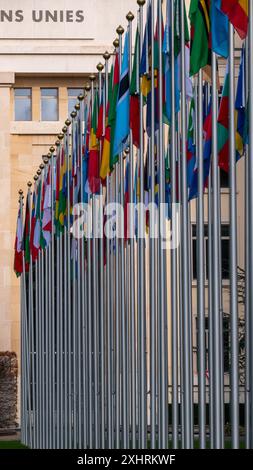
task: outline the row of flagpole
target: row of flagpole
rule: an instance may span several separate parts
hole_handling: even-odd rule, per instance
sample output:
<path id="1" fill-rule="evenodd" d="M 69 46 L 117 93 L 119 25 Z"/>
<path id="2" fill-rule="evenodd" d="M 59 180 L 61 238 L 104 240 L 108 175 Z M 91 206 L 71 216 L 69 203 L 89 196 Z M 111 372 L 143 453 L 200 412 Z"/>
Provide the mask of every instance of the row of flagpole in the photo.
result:
<path id="1" fill-rule="evenodd" d="M 92 238 L 75 238 L 73 234 L 75 204 L 85 201 L 87 190 L 87 140 L 92 139 L 94 111 L 97 99 L 103 103 L 102 135 L 105 140 L 108 117 L 109 93 L 113 76 L 109 72 L 110 53 L 106 52 L 103 57 L 105 64 L 97 65 L 98 77 L 92 75 L 71 115 L 34 178 L 34 193 L 29 182 L 25 220 L 23 224 L 23 192 L 19 200 L 19 233 L 23 234 L 21 282 L 21 400 L 22 442 L 33 448 L 148 448 L 194 448 L 196 438 L 201 448 L 223 448 L 225 444 L 223 345 L 223 305 L 221 237 L 221 201 L 217 122 L 218 118 L 217 55 L 212 51 L 212 87 L 208 86 L 211 105 L 212 151 L 208 188 L 206 192 L 203 128 L 205 110 L 203 103 L 203 70 L 195 78 L 195 139 L 198 169 L 196 206 L 197 248 L 197 388 L 198 428 L 196 437 L 194 410 L 193 317 L 192 292 L 191 207 L 189 203 L 187 131 L 190 118 L 187 91 L 186 37 L 183 0 L 166 2 L 172 20 L 179 4 L 179 23 L 171 22 L 169 31 L 170 53 L 170 101 L 171 114 L 169 127 L 165 126 L 163 116 L 163 2 L 151 0 L 147 6 L 147 25 L 144 32 L 144 0 L 138 0 L 137 94 L 139 98 L 139 146 L 134 143 L 134 129 L 130 127 L 127 143 L 123 142 L 116 162 L 95 190 L 88 188 L 88 200 L 92 208 Z M 230 299 L 230 419 L 233 448 L 239 448 L 239 409 L 238 284 L 237 277 L 238 255 L 237 169 L 234 111 L 235 96 L 234 27 L 229 24 L 229 115 Z M 98 207 L 99 196 L 107 205 L 114 202 L 125 205 L 127 191 L 129 203 L 139 202 L 145 205 L 147 194 L 149 203 L 157 204 L 157 186 L 158 190 L 158 230 L 163 223 L 162 204 L 167 203 L 172 217 L 175 205 L 180 204 L 180 247 L 169 252 L 163 248 L 165 237 L 160 229 L 158 239 L 152 236 L 151 221 L 147 237 L 95 238 L 96 227 L 102 222 Z M 248 84 L 249 110 L 249 141 L 245 159 L 245 215 L 246 303 L 245 307 L 246 371 L 245 399 L 246 447 L 253 447 L 252 419 L 253 414 L 252 305 L 253 280 L 252 267 L 253 226 L 252 221 L 253 194 L 252 115 L 252 93 Z M 114 42 L 114 76 L 117 59 L 119 67 L 119 93 L 124 92 L 124 66 L 127 59 L 128 90 L 133 71 L 133 13 L 128 13 L 127 22 L 128 58 L 123 51 L 123 27 L 116 28 L 118 37 Z M 144 38 L 151 30 L 151 35 L 146 66 L 151 89 L 149 98 L 144 97 L 140 65 L 144 47 Z M 181 52 L 180 69 L 181 108 L 177 115 L 176 90 L 178 86 L 175 70 L 175 28 L 179 30 Z M 249 1 L 249 35 L 246 47 L 248 79 L 249 85 L 253 77 L 252 43 L 253 7 Z M 206 219 L 208 223 L 208 302 L 206 302 L 205 267 L 205 235 Z M 104 140 L 96 138 L 88 150 L 97 152 L 99 168 L 102 164 Z M 209 329 L 209 384 L 206 375 L 206 314 L 207 310 Z M 170 193 L 169 204 L 166 197 L 166 151 L 169 147 Z M 26 251 L 27 240 L 32 232 L 33 220 L 36 243 Z M 143 218 L 138 214 L 135 232 L 142 233 Z M 150 105 L 150 130 L 143 125 Z M 157 34 L 158 54 L 157 65 L 155 35 Z M 157 25 L 155 29 L 155 5 L 157 5 Z M 128 178 L 128 192 L 125 187 Z"/>

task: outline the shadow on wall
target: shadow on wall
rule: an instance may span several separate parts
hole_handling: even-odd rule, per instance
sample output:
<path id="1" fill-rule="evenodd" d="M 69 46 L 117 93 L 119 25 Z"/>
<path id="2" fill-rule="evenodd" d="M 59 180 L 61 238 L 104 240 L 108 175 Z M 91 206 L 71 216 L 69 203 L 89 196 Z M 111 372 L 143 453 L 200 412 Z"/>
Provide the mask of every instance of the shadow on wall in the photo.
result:
<path id="1" fill-rule="evenodd" d="M 17 385 L 18 363 L 16 353 L 6 352 L 0 352 L 0 431 L 3 430 L 13 429 L 17 427 Z"/>

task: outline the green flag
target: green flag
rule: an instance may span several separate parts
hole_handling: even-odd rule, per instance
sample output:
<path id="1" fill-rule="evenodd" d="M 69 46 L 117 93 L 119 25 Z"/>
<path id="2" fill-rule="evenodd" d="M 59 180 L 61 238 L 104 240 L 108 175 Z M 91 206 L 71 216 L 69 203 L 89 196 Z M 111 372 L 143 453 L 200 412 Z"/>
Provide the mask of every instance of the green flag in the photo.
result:
<path id="1" fill-rule="evenodd" d="M 189 15 L 191 24 L 191 41 L 190 64 L 190 76 L 191 76 L 199 72 L 200 69 L 205 67 L 211 63 L 211 51 L 209 47 L 210 31 L 210 11 L 209 0 L 191 0 Z"/>

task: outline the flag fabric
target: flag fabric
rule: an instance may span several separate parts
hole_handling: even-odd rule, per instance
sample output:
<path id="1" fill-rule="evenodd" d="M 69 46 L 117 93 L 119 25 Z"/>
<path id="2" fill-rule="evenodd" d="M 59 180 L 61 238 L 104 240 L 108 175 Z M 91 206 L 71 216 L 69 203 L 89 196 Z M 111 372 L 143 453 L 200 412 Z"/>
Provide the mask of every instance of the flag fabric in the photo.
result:
<path id="1" fill-rule="evenodd" d="M 210 0 L 191 0 L 189 15 L 190 19 L 191 27 L 191 40 L 190 63 L 190 76 L 197 74 L 201 68 L 210 67 L 211 65 L 211 51 L 210 47 L 211 43 L 210 39 Z"/>
<path id="2" fill-rule="evenodd" d="M 103 182 L 109 174 L 110 172 L 110 160 L 111 138 L 111 127 L 109 123 L 109 112 L 111 104 L 113 88 L 113 82 L 112 84 L 114 74 L 113 71 L 113 67 L 112 65 L 109 77 L 108 100 L 107 108 L 106 113 L 106 123 L 105 134 L 103 142 L 102 157 L 101 162 L 100 173 L 100 177 Z"/>
<path id="3" fill-rule="evenodd" d="M 88 172 L 88 177 L 89 187 L 92 194 L 98 193 L 100 188 L 99 163 L 99 143 L 97 138 L 98 112 L 98 96 L 97 92 L 95 92 L 92 117 L 91 124 L 91 129 L 89 143 L 89 149 Z"/>
<path id="4" fill-rule="evenodd" d="M 130 87 L 130 128 L 132 132 L 133 143 L 138 149 L 140 145 L 140 108 L 139 85 L 139 75 L 138 71 L 139 51 L 139 42 L 140 40 L 138 27 L 136 31 L 135 45 L 134 60 L 132 73 Z"/>
<path id="5" fill-rule="evenodd" d="M 35 231 L 36 223 L 36 217 L 37 197 L 37 185 L 35 185 L 33 194 L 32 203 L 31 221 L 31 225 L 30 244 L 30 249 L 32 261 L 34 262 L 37 260 L 38 256 L 38 251 L 34 244 Z"/>
<path id="6" fill-rule="evenodd" d="M 245 70 L 245 48 L 243 47 L 242 49 L 239 75 L 237 88 L 235 108 L 236 120 L 236 146 L 237 160 L 243 156 L 245 152 L 246 141 L 245 136 L 246 112 L 246 92 L 245 87 L 246 83 Z"/>
<path id="7" fill-rule="evenodd" d="M 229 54 L 229 35 L 228 18 L 221 9 L 222 0 L 213 0 L 211 3 L 211 30 L 212 50 L 217 54 L 225 58 L 227 58 Z"/>
<path id="8" fill-rule="evenodd" d="M 129 119 L 130 115 L 130 104 L 129 81 L 129 32 L 127 32 L 125 38 L 124 52 L 123 57 L 121 74 L 116 113 L 116 121 L 114 141 L 114 148 L 113 153 L 114 157 L 124 151 L 128 144 L 128 140 L 130 129 Z"/>
<path id="9" fill-rule="evenodd" d="M 196 193 L 193 182 L 194 178 L 194 174 L 197 170 L 196 161 L 196 155 L 195 132 L 194 126 L 195 120 L 195 101 L 196 100 L 192 99 L 190 107 L 189 118 L 188 132 L 187 139 L 187 174 L 188 186 L 190 190 L 189 193 L 189 200 L 193 199 L 196 195 Z"/>
<path id="10" fill-rule="evenodd" d="M 212 113 L 211 98 L 209 103 L 207 115 L 205 119 L 203 127 L 204 137 L 203 160 L 204 180 L 204 184 L 203 191 L 208 185 L 208 181 L 210 170 L 211 159 L 212 145 Z M 189 193 L 189 200 L 195 199 L 198 195 L 198 166 L 199 164 L 197 156 L 194 170 L 192 174 L 191 183 Z"/>
<path id="11" fill-rule="evenodd" d="M 241 38 L 241 39 L 245 39 L 247 35 L 248 31 L 248 0 L 220 0 L 220 7 L 222 12 L 227 16 L 229 20 L 232 24 Z"/>
<path id="12" fill-rule="evenodd" d="M 28 191 L 26 202 L 25 220 L 23 238 L 22 248 L 24 253 L 25 267 L 25 271 L 29 273 L 30 261 L 30 194 Z"/>
<path id="13" fill-rule="evenodd" d="M 22 225 L 21 208 L 19 208 L 17 219 L 16 230 L 15 246 L 14 251 L 14 270 L 16 274 L 17 277 L 20 277 L 23 272 L 23 261 L 22 240 Z"/>
<path id="14" fill-rule="evenodd" d="M 221 169 L 227 172 L 229 171 L 229 71 L 227 65 L 227 70 L 223 88 L 222 96 L 220 106 L 218 118 L 218 128 L 217 130 L 218 134 L 218 147 L 219 165 Z"/>
<path id="15" fill-rule="evenodd" d="M 120 78 L 119 61 L 119 54 L 117 50 L 116 54 L 114 67 L 113 78 L 112 94 L 110 103 L 108 119 L 108 124 L 111 130 L 110 133 L 110 169 L 112 170 L 114 166 L 118 160 L 118 155 L 114 156 L 114 140 L 115 136 L 116 116 L 117 104 L 119 89 Z"/>
<path id="16" fill-rule="evenodd" d="M 51 168 L 49 165 L 47 174 L 45 192 L 43 204 L 42 226 L 42 234 L 44 242 L 44 247 L 48 247 L 51 241 L 52 223 L 52 218 L 51 197 Z"/>

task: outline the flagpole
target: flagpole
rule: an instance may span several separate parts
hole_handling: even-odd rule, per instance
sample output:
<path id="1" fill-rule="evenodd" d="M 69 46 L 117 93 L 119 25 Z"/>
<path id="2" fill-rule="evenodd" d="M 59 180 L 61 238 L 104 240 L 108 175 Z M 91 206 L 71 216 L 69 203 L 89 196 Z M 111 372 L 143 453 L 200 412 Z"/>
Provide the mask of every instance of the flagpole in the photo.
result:
<path id="1" fill-rule="evenodd" d="M 167 312 L 166 285 L 166 280 L 167 260 L 166 262 L 167 251 L 162 245 L 164 241 L 164 233 L 166 221 L 164 212 L 161 204 L 165 205 L 165 172 L 164 149 L 163 109 L 163 57 L 162 52 L 163 48 L 162 25 L 163 21 L 162 14 L 162 0 L 158 0 L 158 32 L 159 54 L 159 216 L 159 225 L 160 229 L 159 236 L 160 277 L 160 320 L 161 342 L 161 357 L 160 361 L 161 365 L 161 407 L 160 411 L 161 415 L 161 444 L 163 449 L 168 449 L 168 335 Z"/>
<path id="2" fill-rule="evenodd" d="M 197 247 L 198 261 L 198 327 L 198 397 L 199 417 L 200 439 L 200 447 L 205 450 L 206 446 L 206 405 L 205 354 L 206 349 L 205 342 L 205 280 L 204 265 L 205 259 L 204 252 L 204 185 L 205 187 L 204 176 L 203 147 L 203 79 L 202 70 L 200 70 L 198 76 L 198 91 L 197 95 L 198 99 L 198 112 L 197 114 L 198 130 L 197 144 L 198 148 L 198 188 L 197 211 L 197 235 L 198 243 Z"/>
<path id="3" fill-rule="evenodd" d="M 136 320 L 135 299 L 135 242 L 132 237 L 133 235 L 131 232 L 130 241 L 130 277 L 129 281 L 130 297 L 130 339 L 131 355 L 130 359 L 131 369 L 131 387 L 130 391 L 131 401 L 131 445 L 132 449 L 136 449 L 136 352 L 136 331 L 135 324 Z M 130 204 L 134 203 L 133 185 L 134 179 L 134 171 L 133 138 L 132 130 L 130 128 L 129 157 L 130 172 L 129 185 L 129 200 Z M 129 75 L 130 81 L 132 76 L 132 23 L 134 19 L 133 13 L 129 12 L 126 17 L 128 22 L 129 34 Z"/>
<path id="4" fill-rule="evenodd" d="M 250 336 L 250 331 L 249 298 L 248 294 L 249 292 L 249 262 L 248 264 L 250 247 L 249 246 L 248 228 L 249 200 L 248 173 L 249 175 L 248 163 L 249 165 L 248 156 L 248 147 L 247 145 L 245 156 L 245 167 L 244 171 L 245 191 L 245 252 L 244 257 L 245 261 L 245 445 L 246 449 L 250 449 L 251 420 L 250 417 L 250 392 L 249 394 L 250 386 L 250 349 L 251 345 Z M 249 55 L 246 51 L 249 51 L 249 39 L 247 38 L 245 42 L 245 82 L 246 97 L 249 96 Z"/>
<path id="5" fill-rule="evenodd" d="M 238 256 L 237 251 L 237 189 L 236 166 L 235 129 L 234 111 L 235 95 L 234 60 L 234 29 L 230 22 L 229 29 L 229 151 L 230 173 L 230 303 L 231 325 L 231 407 L 232 429 L 232 442 L 234 450 L 239 448 L 239 366 L 238 355 L 239 351 L 238 344 L 238 301 L 237 260 Z"/>
<path id="6" fill-rule="evenodd" d="M 157 334 L 156 315 L 156 294 L 157 296 L 155 281 L 156 255 L 154 234 L 152 232 L 154 227 L 149 226 L 149 239 L 150 281 L 150 325 L 151 329 L 150 334 L 151 338 L 150 347 L 150 358 L 151 356 L 150 371 L 151 376 L 150 385 L 151 413 L 151 448 L 156 449 L 156 410 L 157 402 L 156 398 L 157 392 L 157 366 L 156 368 L 157 356 L 156 351 L 157 345 L 156 338 Z M 150 184 L 150 203 L 155 204 L 155 84 L 154 61 L 154 0 L 151 0 L 151 128 L 150 151 L 150 156 L 149 160 L 150 168 L 150 175 L 151 179 Z M 142 429 L 141 443 L 144 441 L 144 430 Z"/>
<path id="7" fill-rule="evenodd" d="M 110 238 L 106 238 L 106 307 L 106 334 L 107 358 L 105 370 L 107 371 L 106 402 L 106 408 L 107 438 L 106 442 L 109 449 L 113 448 L 113 439 L 112 435 L 113 431 L 112 422 L 112 373 L 113 375 L 112 366 L 112 361 L 111 357 L 112 355 L 111 334 L 112 322 L 111 320 L 113 313 L 111 310 L 111 298 L 110 294 L 111 290 L 111 284 L 112 280 L 111 271 L 110 243 Z M 110 54 L 106 51 L 103 57 L 105 61 L 105 84 L 106 88 L 105 109 L 107 109 L 108 103 L 108 63 L 110 58 Z M 111 176 L 107 175 L 106 180 L 106 200 L 107 206 L 110 202 L 110 177 Z"/>
<path id="8" fill-rule="evenodd" d="M 249 247 L 253 247 L 253 218 L 252 214 L 253 200 L 253 187 L 252 183 L 253 179 L 253 94 L 250 88 L 249 93 L 249 142 L 248 165 L 248 190 L 249 194 L 248 199 L 248 241 Z M 252 2 L 249 2 L 249 34 L 248 43 L 249 51 L 248 49 L 249 63 L 249 84 L 252 84 L 253 80 L 253 50 L 252 46 L 253 36 L 253 7 Z M 250 441 L 251 449 L 253 446 L 253 434 L 252 430 L 253 420 L 253 361 L 253 351 L 252 342 L 251 340 L 249 371 L 249 387 L 250 391 L 249 400 L 249 414 L 251 418 L 250 430 L 251 429 Z M 253 312 L 253 249 L 249 250 L 248 269 L 248 285 L 247 300 L 249 312 Z M 249 325 L 249 337 L 253 338 L 253 320 L 251 314 Z"/>
<path id="9" fill-rule="evenodd" d="M 192 363 L 191 356 L 192 356 L 191 343 L 191 327 L 192 317 L 191 306 L 189 300 L 190 290 L 189 281 L 189 250 L 188 229 L 189 223 L 188 200 L 187 175 L 186 142 L 186 94 L 185 71 L 185 40 L 184 17 L 184 1 L 180 0 L 180 20 L 181 42 L 181 107 L 182 157 L 181 169 L 182 185 L 182 222 L 183 226 L 182 231 L 182 293 L 183 315 L 183 356 L 184 396 L 184 430 L 185 448 L 188 449 L 192 447 L 193 433 L 192 413 L 193 405 L 191 384 L 193 372 L 191 367 Z"/>
<path id="10" fill-rule="evenodd" d="M 220 319 L 219 272 L 219 222 L 217 218 L 217 215 L 219 211 L 219 205 L 218 200 L 219 196 L 218 191 L 218 162 L 217 139 L 217 83 L 216 60 L 216 56 L 214 52 L 212 54 L 212 134 L 213 138 L 212 143 L 213 151 L 212 174 L 213 191 L 212 196 L 213 197 L 212 204 L 213 218 L 212 216 L 213 230 L 212 236 L 213 244 L 213 273 L 212 284 L 213 292 L 212 296 L 213 300 L 213 310 L 212 314 L 214 343 L 213 347 L 214 393 L 214 448 L 221 448 L 222 444 L 222 430 L 221 415 L 222 411 L 221 406 L 221 396 L 222 392 L 221 387 L 220 364 L 221 351 L 220 330 Z"/>
<path id="11" fill-rule="evenodd" d="M 21 356 L 21 442 L 25 444 L 25 362 L 24 358 L 25 354 L 24 347 L 25 343 L 24 342 L 24 300 L 25 302 L 24 293 L 24 286 L 23 288 L 24 280 L 24 272 L 22 271 L 20 284 L 21 282 L 20 304 L 21 326 L 20 330 L 21 336 L 21 346 L 20 350 Z M 20 236 L 22 236 L 23 230 L 23 191 L 19 189 L 19 198 L 20 224 L 21 224 L 20 231 L 21 232 Z"/>
<path id="12" fill-rule="evenodd" d="M 105 334 L 104 301 L 104 239 L 101 235 L 97 244 L 99 245 L 98 264 L 98 275 L 99 283 L 98 281 L 99 291 L 98 319 L 99 329 L 98 333 L 99 343 L 99 417 L 100 439 L 100 448 L 105 449 L 105 366 L 104 350 L 105 344 Z M 102 73 L 104 69 L 104 65 L 100 62 L 97 66 L 97 68 L 99 75 L 99 101 L 101 104 L 103 90 L 102 89 Z M 100 139 L 99 146 L 99 167 L 101 166 L 102 158 L 102 143 Z M 103 196 L 103 187 L 100 179 L 100 201 Z M 103 119 L 103 135 L 105 135 L 105 113 Z M 99 219 L 97 222 L 100 227 L 101 218 L 99 214 Z M 103 219 L 102 221 L 102 230 L 103 228 Z M 105 106 L 104 100 L 102 105 Z M 99 206 L 99 212 L 101 209 Z"/>
<path id="13" fill-rule="evenodd" d="M 67 306 L 68 318 L 68 339 L 67 337 L 68 345 L 67 349 L 68 351 L 68 416 L 68 444 L 67 448 L 72 449 L 72 402 L 71 398 L 72 392 L 72 364 L 71 357 L 72 353 L 71 338 L 71 332 L 72 328 L 71 323 L 72 310 L 71 305 L 71 251 L 70 216 L 71 207 L 70 190 L 70 130 L 71 122 L 68 118 L 65 122 L 67 128 L 66 135 L 67 163 L 67 295 L 67 300 L 68 308 Z"/>
<path id="14" fill-rule="evenodd" d="M 172 357 L 172 440 L 174 449 L 178 449 L 178 426 L 179 422 L 178 403 L 178 323 L 178 268 L 177 270 L 178 261 L 177 250 L 171 250 L 170 257 L 171 255 L 171 306 L 172 328 L 172 335 L 171 339 L 172 345 L 171 351 Z M 170 129 L 171 151 L 171 215 L 172 213 L 173 205 L 177 203 L 177 190 L 176 151 L 176 128 L 175 105 L 175 42 L 174 38 L 175 32 L 174 21 L 171 21 L 171 35 L 170 39 L 171 43 L 171 112 L 171 125 Z M 174 2 L 171 2 L 170 7 L 170 15 L 173 19 L 175 13 Z"/>

